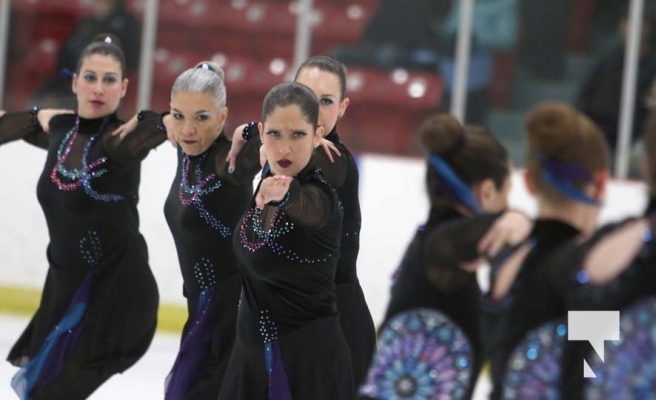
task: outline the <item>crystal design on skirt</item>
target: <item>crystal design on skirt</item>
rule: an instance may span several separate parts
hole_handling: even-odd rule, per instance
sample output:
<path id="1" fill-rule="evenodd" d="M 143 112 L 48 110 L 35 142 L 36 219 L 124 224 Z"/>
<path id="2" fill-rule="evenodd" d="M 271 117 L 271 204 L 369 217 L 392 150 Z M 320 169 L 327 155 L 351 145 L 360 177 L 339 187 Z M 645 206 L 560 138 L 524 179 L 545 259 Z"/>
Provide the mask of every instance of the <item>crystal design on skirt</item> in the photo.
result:
<path id="1" fill-rule="evenodd" d="M 383 329 L 378 340 L 376 352 L 366 380 L 360 390 L 360 395 L 381 399 L 431 400 L 440 398 L 465 399 L 472 378 L 473 357 L 471 345 L 461 329 L 439 311 L 421 308 L 401 313 L 390 320 Z"/>
<path id="2" fill-rule="evenodd" d="M 194 272 L 194 276 L 200 288 L 204 290 L 213 288 L 216 284 L 216 280 L 213 263 L 209 259 L 202 257 L 194 266 L 193 270 Z"/>
<path id="3" fill-rule="evenodd" d="M 271 320 L 268 310 L 261 310 L 259 320 L 259 330 L 264 344 L 265 356 L 265 366 L 269 377 L 271 376 L 273 365 L 273 358 L 274 356 L 272 343 L 278 341 L 278 331 L 275 322 Z"/>
<path id="4" fill-rule="evenodd" d="M 603 364 L 597 357 L 591 357 L 590 366 L 598 378 L 586 379 L 585 399 L 656 399 L 656 324 L 656 297 L 652 296 L 641 300 L 621 311 L 620 322 L 621 333 L 620 340 L 606 342 Z"/>
<path id="5" fill-rule="evenodd" d="M 93 267 L 99 264 L 102 257 L 102 248 L 100 240 L 97 231 L 91 230 L 87 232 L 87 236 L 80 240 L 79 247 L 82 257 L 89 267 Z"/>
<path id="6" fill-rule="evenodd" d="M 275 323 L 271 318 L 268 310 L 260 310 L 259 324 L 260 326 L 259 330 L 262 337 L 263 343 L 269 343 L 273 341 L 278 340 L 278 332 L 277 327 Z"/>
<path id="7" fill-rule="evenodd" d="M 37 352 L 16 374 L 12 379 L 11 386 L 21 399 L 30 399 L 31 391 L 38 385 L 50 382 L 60 374 L 70 354 L 75 348 L 80 339 L 84 327 L 87 308 L 92 291 L 92 287 L 95 269 L 99 267 L 102 255 L 102 248 L 100 240 L 96 231 L 91 230 L 79 241 L 79 248 L 83 259 L 89 266 L 84 278 L 74 294 L 64 315 L 50 331 Z"/>
<path id="8" fill-rule="evenodd" d="M 513 351 L 509 359 L 504 385 L 503 399 L 521 399 L 538 398 L 547 400 L 560 398 L 560 362 L 563 349 L 567 340 L 567 325 L 565 319 L 560 319 L 541 326 L 529 332 L 526 336 Z"/>
<path id="9" fill-rule="evenodd" d="M 189 315 L 188 330 L 183 339 L 174 364 L 169 374 L 165 380 L 165 400 L 171 400 L 184 398 L 189 389 L 202 373 L 202 364 L 208 354 L 212 338 L 213 326 L 210 322 L 212 313 L 211 308 L 217 296 L 216 281 L 213 264 L 209 259 L 201 258 L 194 266 L 194 276 L 201 290 L 199 295 L 196 315 Z"/>
<path id="10" fill-rule="evenodd" d="M 264 344 L 264 358 L 268 382 L 268 389 L 267 400 L 292 400 L 288 379 L 282 359 L 282 354 L 280 346 L 277 326 L 270 316 L 269 310 L 261 310 L 259 318 L 260 333 Z"/>
<path id="11" fill-rule="evenodd" d="M 204 163 L 207 155 L 205 152 L 201 157 L 195 167 L 193 179 L 195 183 L 191 184 L 189 156 L 185 154 L 182 159 L 181 172 L 181 178 L 178 193 L 181 204 L 185 206 L 194 205 L 198 211 L 202 220 L 216 231 L 223 237 L 227 237 L 231 236 L 231 229 L 219 220 L 205 208 L 201 198 L 221 188 L 222 183 L 214 172 L 203 177 L 201 167 Z"/>
<path id="12" fill-rule="evenodd" d="M 84 146 L 81 163 L 81 168 L 66 168 L 65 163 L 69 157 L 74 143 L 78 136 L 80 123 L 80 118 L 76 117 L 75 124 L 67 134 L 57 150 L 57 159 L 50 175 L 51 181 L 57 185 L 58 189 L 65 191 L 72 191 L 82 187 L 85 193 L 95 200 L 110 202 L 114 202 L 123 200 L 123 196 L 116 194 L 102 194 L 95 191 L 91 186 L 91 181 L 96 178 L 100 177 L 107 173 L 107 169 L 98 168 L 107 161 L 108 157 L 101 157 L 89 163 L 89 154 L 93 144 L 103 132 L 109 120 L 108 117 L 103 121 L 97 133 L 90 137 Z"/>

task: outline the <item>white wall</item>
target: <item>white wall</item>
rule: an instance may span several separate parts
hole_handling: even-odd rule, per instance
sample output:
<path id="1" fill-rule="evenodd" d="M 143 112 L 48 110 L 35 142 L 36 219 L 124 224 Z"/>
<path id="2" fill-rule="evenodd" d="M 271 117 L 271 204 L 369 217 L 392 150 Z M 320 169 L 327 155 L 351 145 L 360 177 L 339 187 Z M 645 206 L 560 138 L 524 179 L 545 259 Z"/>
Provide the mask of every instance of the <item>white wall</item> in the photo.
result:
<path id="1" fill-rule="evenodd" d="M 361 249 L 358 262 L 359 276 L 375 320 L 379 321 L 387 304 L 389 280 L 417 226 L 425 221 L 428 209 L 423 183 L 424 163 L 418 159 L 394 158 L 364 154 L 360 159 L 361 175 L 361 203 L 363 219 L 361 238 Z M 48 239 L 44 219 L 36 198 L 36 183 L 45 159 L 45 152 L 22 142 L 15 142 L 0 147 L 0 285 L 13 285 L 40 288 L 45 277 L 46 269 L 45 249 Z M 143 166 L 140 209 L 142 231 L 149 246 L 150 263 L 158 282 L 163 302 L 182 304 L 181 282 L 174 245 L 163 215 L 163 205 L 174 174 L 176 161 L 174 148 L 165 143 L 149 155 Z M 646 203 L 644 184 L 625 181 L 611 181 L 602 215 L 603 222 L 641 213 Z M 510 204 L 533 215 L 535 206 L 523 187 L 519 174 L 514 174 Z"/>

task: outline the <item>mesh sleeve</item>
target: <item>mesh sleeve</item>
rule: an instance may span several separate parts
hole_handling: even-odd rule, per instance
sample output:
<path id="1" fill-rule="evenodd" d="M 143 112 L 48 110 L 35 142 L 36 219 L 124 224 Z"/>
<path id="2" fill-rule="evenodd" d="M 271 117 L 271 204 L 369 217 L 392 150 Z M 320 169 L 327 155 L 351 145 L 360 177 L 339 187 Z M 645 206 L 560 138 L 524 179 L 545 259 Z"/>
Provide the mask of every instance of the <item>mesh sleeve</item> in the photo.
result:
<path id="1" fill-rule="evenodd" d="M 332 191 L 325 185 L 310 183 L 302 184 L 296 179 L 294 179 L 288 193 L 288 197 L 286 201 L 285 212 L 289 217 L 297 223 L 306 227 L 315 228 L 320 228 L 329 220 L 336 202 L 336 197 Z"/>
<path id="2" fill-rule="evenodd" d="M 474 278 L 476 274 L 463 270 L 459 267 L 461 262 L 472 261 L 480 256 L 477 250 L 477 244 L 501 214 L 487 214 L 446 224 L 428 237 L 428 244 L 425 248 L 425 273 L 430 282 L 437 288 L 448 293 L 458 290 Z"/>
<path id="3" fill-rule="evenodd" d="M 0 120 L 0 144 L 2 144 L 17 140 L 22 139 L 31 144 L 44 149 L 48 149 L 48 136 L 42 129 L 32 112 L 26 111 L 27 112 L 6 113 Z"/>
<path id="4" fill-rule="evenodd" d="M 215 171 L 222 181 L 229 185 L 237 186 L 241 185 L 246 181 L 251 181 L 256 173 L 261 169 L 260 162 L 260 155 L 259 151 L 261 144 L 259 137 L 253 136 L 247 143 L 237 156 L 234 173 L 228 173 L 228 168 L 229 164 L 226 160 L 227 155 L 222 152 L 217 152 L 215 156 Z"/>
<path id="5" fill-rule="evenodd" d="M 342 187 L 346 181 L 348 170 L 348 156 L 344 153 L 340 156 L 334 156 L 334 163 L 331 161 L 321 147 L 314 151 L 313 160 L 313 164 L 321 170 L 327 181 L 333 188 L 338 189 Z"/>
<path id="6" fill-rule="evenodd" d="M 160 114 L 150 111 L 140 111 L 139 121 L 137 127 L 123 138 L 116 136 L 108 135 L 104 135 L 103 139 L 103 143 L 108 154 L 114 159 L 126 162 L 143 160 L 147 155 L 150 150 L 158 146 L 167 139 L 166 130 L 162 123 L 162 119 L 165 113 Z"/>

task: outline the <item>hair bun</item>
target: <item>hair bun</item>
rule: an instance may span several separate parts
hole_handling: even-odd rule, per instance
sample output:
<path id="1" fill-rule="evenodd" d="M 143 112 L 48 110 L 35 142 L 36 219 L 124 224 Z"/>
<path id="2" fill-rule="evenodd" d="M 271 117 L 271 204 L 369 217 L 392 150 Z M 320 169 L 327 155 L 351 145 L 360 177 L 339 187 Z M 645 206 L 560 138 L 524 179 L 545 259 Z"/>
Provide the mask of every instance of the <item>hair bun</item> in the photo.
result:
<path id="1" fill-rule="evenodd" d="M 464 132 L 462 124 L 454 116 L 447 114 L 439 114 L 429 117 L 418 129 L 419 139 L 421 145 L 427 153 L 437 154 L 442 156 L 453 153 L 455 147 L 462 143 Z"/>
<path id="2" fill-rule="evenodd" d="M 224 78 L 224 72 L 220 65 L 218 63 L 210 61 L 202 61 L 197 64 L 196 64 L 195 68 L 210 71 L 219 75 L 220 79 L 223 80 Z"/>

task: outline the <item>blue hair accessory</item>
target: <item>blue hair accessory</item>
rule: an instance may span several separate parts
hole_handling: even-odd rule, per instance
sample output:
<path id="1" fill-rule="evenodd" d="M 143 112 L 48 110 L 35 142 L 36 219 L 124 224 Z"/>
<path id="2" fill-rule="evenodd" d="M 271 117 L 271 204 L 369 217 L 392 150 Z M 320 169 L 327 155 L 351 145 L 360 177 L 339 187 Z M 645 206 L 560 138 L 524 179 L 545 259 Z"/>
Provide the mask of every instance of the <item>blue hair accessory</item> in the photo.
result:
<path id="1" fill-rule="evenodd" d="M 553 186 L 564 196 L 576 201 L 599 207 L 602 203 L 588 195 L 574 185 L 573 182 L 583 182 L 592 183 L 594 179 L 592 173 L 583 166 L 578 163 L 557 161 L 541 157 L 541 167 L 542 175 L 546 182 Z"/>
<path id="2" fill-rule="evenodd" d="M 71 78 L 74 76 L 74 72 L 68 68 L 64 68 L 59 71 L 59 76 L 66 79 Z"/>
<path id="3" fill-rule="evenodd" d="M 477 214 L 481 213 L 482 211 L 470 188 L 460 179 L 449 165 L 445 162 L 443 158 L 435 154 L 431 154 L 428 159 L 429 163 L 434 169 L 448 194 L 454 198 L 459 203 L 465 206 L 472 211 Z"/>

